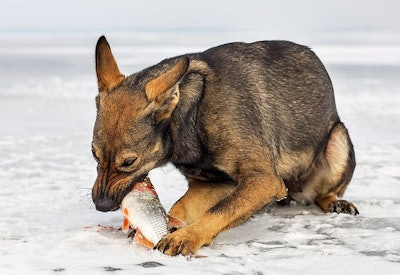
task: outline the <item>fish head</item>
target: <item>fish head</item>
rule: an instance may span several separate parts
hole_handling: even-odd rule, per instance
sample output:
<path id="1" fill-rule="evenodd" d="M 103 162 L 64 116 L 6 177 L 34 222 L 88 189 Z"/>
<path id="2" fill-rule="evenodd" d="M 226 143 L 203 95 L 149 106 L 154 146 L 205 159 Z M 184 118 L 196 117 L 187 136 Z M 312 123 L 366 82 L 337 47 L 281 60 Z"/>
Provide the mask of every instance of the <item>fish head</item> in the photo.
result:
<path id="1" fill-rule="evenodd" d="M 158 197 L 158 195 L 154 187 L 149 178 L 150 177 L 146 177 L 143 181 L 137 182 L 133 185 L 132 192 L 143 192 L 150 193 L 157 197 Z"/>

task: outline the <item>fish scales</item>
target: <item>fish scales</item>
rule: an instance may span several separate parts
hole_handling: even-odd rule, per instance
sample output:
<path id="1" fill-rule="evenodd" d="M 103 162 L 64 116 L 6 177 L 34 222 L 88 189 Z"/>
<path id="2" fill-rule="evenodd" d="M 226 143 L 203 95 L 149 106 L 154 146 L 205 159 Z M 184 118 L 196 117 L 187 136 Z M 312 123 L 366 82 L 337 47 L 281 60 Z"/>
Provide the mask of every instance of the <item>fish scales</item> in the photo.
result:
<path id="1" fill-rule="evenodd" d="M 155 244 L 165 235 L 168 233 L 167 222 L 167 215 L 164 209 L 160 203 L 157 197 L 151 193 L 143 192 L 132 192 L 132 204 L 130 208 L 128 205 L 128 209 L 137 209 L 136 213 L 131 213 L 134 215 L 128 215 L 133 218 L 129 219 L 133 226 L 138 227 L 144 236 Z"/>
<path id="2" fill-rule="evenodd" d="M 131 192 L 126 195 L 121 204 L 121 208 L 130 225 L 135 229 L 141 232 L 144 237 L 154 245 L 157 244 L 160 239 L 168 233 L 168 218 L 165 210 L 161 204 L 153 187 L 149 180 L 142 183 L 136 183 Z M 123 227 L 123 231 L 128 231 L 129 227 Z"/>

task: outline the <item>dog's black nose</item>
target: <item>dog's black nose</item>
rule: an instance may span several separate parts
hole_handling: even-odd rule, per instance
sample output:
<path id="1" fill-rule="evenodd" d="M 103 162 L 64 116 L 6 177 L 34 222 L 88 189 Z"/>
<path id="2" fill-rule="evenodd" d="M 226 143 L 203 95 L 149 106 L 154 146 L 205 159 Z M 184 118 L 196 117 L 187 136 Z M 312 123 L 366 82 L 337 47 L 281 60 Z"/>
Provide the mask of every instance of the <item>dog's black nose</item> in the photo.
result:
<path id="1" fill-rule="evenodd" d="M 96 208 L 96 210 L 103 212 L 107 212 L 116 209 L 115 204 L 113 200 L 109 198 L 100 198 L 95 201 L 94 201 Z"/>

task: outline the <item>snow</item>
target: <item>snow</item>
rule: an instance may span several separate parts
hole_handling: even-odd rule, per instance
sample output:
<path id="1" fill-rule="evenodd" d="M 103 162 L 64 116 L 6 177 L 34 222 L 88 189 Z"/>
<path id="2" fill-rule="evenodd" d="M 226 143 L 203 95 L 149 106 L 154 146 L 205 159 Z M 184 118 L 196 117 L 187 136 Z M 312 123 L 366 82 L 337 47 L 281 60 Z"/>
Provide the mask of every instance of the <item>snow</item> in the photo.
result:
<path id="1" fill-rule="evenodd" d="M 0 274 L 105 274 L 112 272 L 119 274 L 163 274 L 167 273 L 218 274 L 399 274 L 400 270 L 400 116 L 400 38 L 394 33 L 335 33 L 330 36 L 326 34 L 290 34 L 286 36 L 252 32 L 242 33 L 182 32 L 160 33 L 114 33 L 108 37 L 122 72 L 131 73 L 174 55 L 206 49 L 211 46 L 235 40 L 288 39 L 311 46 L 326 65 L 335 87 L 339 113 L 349 130 L 355 146 L 358 167 L 344 197 L 357 204 L 360 216 L 324 214 L 316 206 L 302 206 L 293 204 L 289 207 L 268 206 L 244 224 L 219 235 L 211 246 L 200 249 L 198 253 L 203 258 L 169 257 L 137 245 L 116 229 L 122 224 L 121 212 L 101 213 L 96 211 L 91 200 L 91 188 L 96 175 L 95 165 L 90 152 L 91 135 L 95 114 L 94 98 L 97 90 L 94 68 L 94 47 L 99 34 L 68 33 L 62 34 L 0 33 L 0 187 Z M 151 172 L 150 176 L 164 206 L 168 209 L 186 190 L 185 179 L 170 165 Z"/>

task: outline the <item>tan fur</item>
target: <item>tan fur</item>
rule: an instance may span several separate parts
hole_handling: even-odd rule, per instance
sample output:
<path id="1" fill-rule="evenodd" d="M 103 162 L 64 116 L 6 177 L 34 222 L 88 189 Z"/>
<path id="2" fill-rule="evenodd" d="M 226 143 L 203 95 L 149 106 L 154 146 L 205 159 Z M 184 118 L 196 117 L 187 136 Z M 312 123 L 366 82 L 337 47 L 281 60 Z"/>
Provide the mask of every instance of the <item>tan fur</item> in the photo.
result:
<path id="1" fill-rule="evenodd" d="M 174 217 L 186 222 L 187 224 L 191 224 L 195 222 L 211 208 L 224 198 L 228 196 L 235 188 L 235 185 L 225 184 L 210 183 L 200 182 L 195 179 L 189 179 L 189 187 L 187 191 L 172 207 L 169 212 L 170 216 Z"/>
<path id="2" fill-rule="evenodd" d="M 155 115 L 155 121 L 158 122 L 170 118 L 172 113 L 176 107 L 179 101 L 179 90 L 176 88 L 174 92 L 168 98 L 163 101 L 163 104 L 160 104 L 161 106 Z"/>
<path id="3" fill-rule="evenodd" d="M 158 249 L 169 255 L 181 254 L 186 255 L 191 254 L 203 245 L 210 244 L 218 233 L 246 220 L 252 214 L 263 206 L 268 202 L 272 202 L 275 200 L 280 199 L 286 196 L 286 189 L 282 181 L 278 179 L 273 171 L 272 167 L 264 166 L 259 163 L 247 163 L 250 165 L 242 168 L 251 171 L 255 169 L 258 171 L 264 170 L 264 173 L 248 175 L 252 178 L 246 179 L 249 184 L 237 186 L 235 190 L 219 202 L 221 206 L 221 202 L 225 207 L 212 208 L 203 215 L 196 221 L 186 227 L 169 234 L 160 241 L 158 245 Z M 196 202 L 202 198 L 197 196 L 189 198 Z M 185 214 L 190 212 L 187 208 Z M 186 242 L 189 238 L 191 242 Z M 218 194 L 224 195 L 224 192 Z M 202 208 L 199 214 L 204 210 Z M 211 192 L 211 190 L 203 193 Z M 263 192 L 258 191 L 263 189 Z"/>
<path id="4" fill-rule="evenodd" d="M 347 167 L 349 158 L 349 146 L 347 138 L 347 133 L 342 125 L 335 127 L 332 131 L 327 146 L 326 144 L 325 154 L 328 166 L 329 166 L 330 170 L 326 177 L 328 177 L 327 181 L 334 182 L 338 182 L 342 176 Z"/>
<path id="5" fill-rule="evenodd" d="M 331 212 L 333 208 L 332 207 L 338 200 L 337 198 L 342 196 L 349 182 L 350 178 L 347 174 L 352 174 L 354 167 L 350 158 L 350 150 L 347 131 L 343 125 L 344 124 L 337 124 L 331 132 L 324 151 L 318 157 L 315 163 L 315 165 L 302 188 L 301 192 L 290 194 L 295 200 L 304 204 L 307 204 L 315 202 L 324 212 Z M 358 213 L 358 212 L 355 206 L 349 202 L 341 200 L 341 204 L 347 204 L 351 211 L 351 213 Z"/>
<path id="6" fill-rule="evenodd" d="M 186 70 L 188 65 L 187 59 L 181 59 L 176 65 L 165 73 L 154 79 L 149 81 L 146 85 L 145 88 L 146 95 L 149 101 L 151 101 L 154 106 L 158 108 L 158 109 L 155 115 L 155 121 L 158 122 L 170 118 L 172 113 L 179 101 L 180 95 L 178 87 L 176 85 L 178 81 Z"/>
<path id="7" fill-rule="evenodd" d="M 277 163 L 277 170 L 280 176 L 284 178 L 289 175 L 291 175 L 297 171 L 301 171 L 305 169 L 307 167 L 309 167 L 313 160 L 313 152 L 310 148 L 310 150 L 303 152 L 289 152 L 285 151 L 281 152 L 280 156 Z"/>
<path id="8" fill-rule="evenodd" d="M 181 59 L 174 67 L 167 72 L 156 78 L 152 80 L 147 83 L 145 89 L 147 98 L 151 101 L 157 100 L 160 97 L 167 91 L 173 87 L 182 76 L 187 69 L 188 63 L 187 59 Z"/>
<path id="9" fill-rule="evenodd" d="M 113 56 L 110 48 L 108 42 L 104 39 L 100 39 L 97 45 L 96 50 L 96 69 L 98 81 L 99 91 L 105 92 L 110 91 L 119 85 L 123 81 L 125 77 L 120 72 Z"/>
<path id="10" fill-rule="evenodd" d="M 124 161 L 129 158 L 136 157 L 137 159 L 134 165 L 137 169 L 137 174 L 146 173 L 149 169 L 153 168 L 154 163 L 145 163 L 144 156 L 135 152 L 134 148 L 123 146 L 129 144 L 131 137 L 126 132 L 126 128 L 131 122 L 146 106 L 146 100 L 137 98 L 133 101 L 136 103 L 132 106 L 132 96 L 129 92 L 115 93 L 102 92 L 99 96 L 99 107 L 110 115 L 104 118 L 98 128 L 98 133 L 107 138 L 101 142 L 107 144 L 109 150 L 117 152 L 114 157 L 113 163 L 112 167 L 108 167 L 107 157 L 104 153 L 104 148 L 99 148 L 98 142 L 93 142 L 92 147 L 95 154 L 99 159 L 99 164 L 104 173 L 99 174 L 96 180 L 92 191 L 96 194 L 105 189 L 104 184 L 108 182 L 102 178 L 108 175 L 109 177 L 108 183 L 110 184 L 109 192 L 119 192 L 129 185 L 135 174 L 128 177 L 123 175 L 121 179 L 118 179 L 119 172 L 125 170 L 121 166 Z M 158 144 L 153 148 L 149 148 L 152 154 L 161 149 Z M 118 149 L 125 147 L 127 149 Z"/>
<path id="11" fill-rule="evenodd" d="M 194 185 L 194 189 L 188 191 L 177 203 L 171 210 L 171 215 L 177 215 L 189 220 L 190 225 L 184 230 L 181 229 L 168 235 L 160 241 L 158 248 L 168 255 L 174 255 L 178 252 L 184 255 L 192 253 L 205 244 L 210 244 L 219 232 L 226 230 L 243 222 L 247 221 L 252 214 L 267 204 L 272 203 L 287 196 L 286 188 L 281 178 L 276 175 L 275 168 L 270 166 L 268 160 L 268 150 L 255 152 L 242 141 L 240 137 L 232 137 L 232 141 L 244 145 L 236 151 L 231 151 L 221 156 L 221 162 L 215 164 L 220 168 L 233 174 L 237 173 L 239 184 L 235 187 L 218 187 L 217 183 L 203 184 L 203 187 Z M 247 158 L 239 167 L 230 160 L 240 157 Z M 190 243 L 182 245 L 189 231 L 191 232 Z M 260 161 L 259 155 L 263 156 L 262 161 Z M 178 251 L 181 246 L 182 251 Z"/>
<path id="12" fill-rule="evenodd" d="M 316 204 L 325 212 L 330 212 L 330 206 L 333 202 L 337 201 L 337 197 L 336 193 L 332 192 L 329 193 L 315 199 Z"/>

